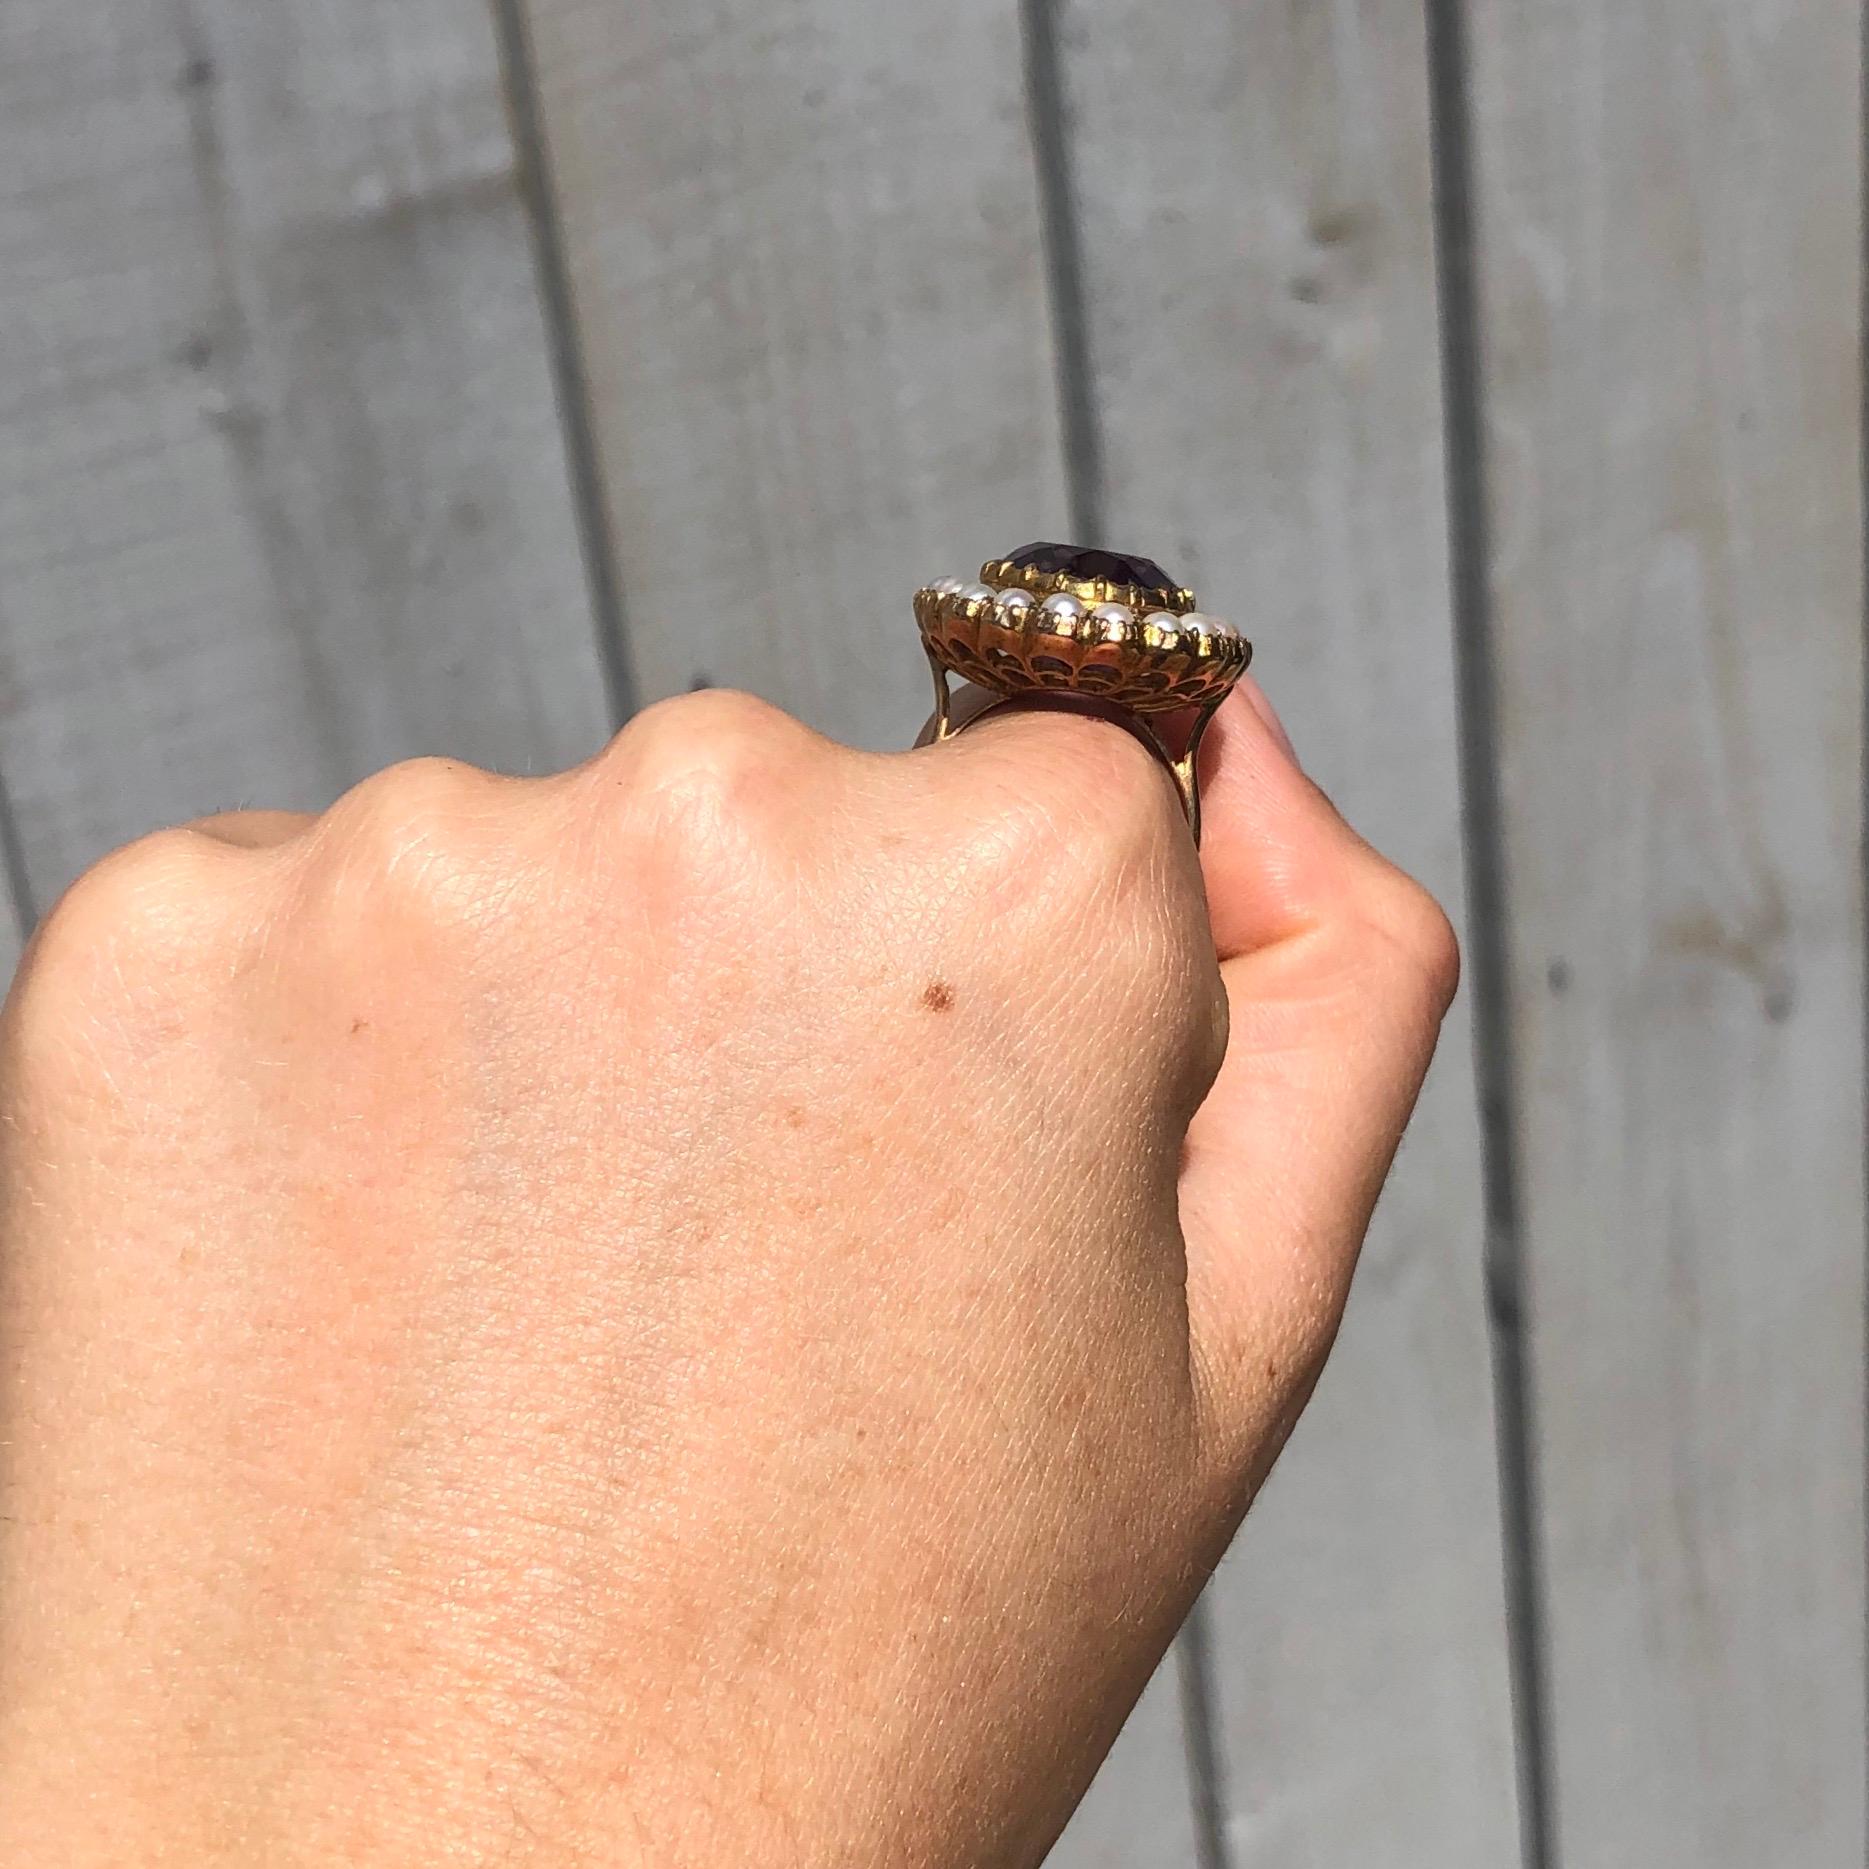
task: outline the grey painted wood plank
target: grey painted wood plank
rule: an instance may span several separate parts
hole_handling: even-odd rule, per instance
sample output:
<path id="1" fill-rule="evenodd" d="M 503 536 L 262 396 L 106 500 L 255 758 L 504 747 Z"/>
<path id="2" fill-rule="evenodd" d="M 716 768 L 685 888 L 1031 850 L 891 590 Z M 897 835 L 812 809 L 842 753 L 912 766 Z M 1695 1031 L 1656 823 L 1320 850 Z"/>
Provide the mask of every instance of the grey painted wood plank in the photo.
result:
<path id="1" fill-rule="evenodd" d="M 836 0 L 726 0 L 704 12 L 530 0 L 528 19 L 623 589 L 634 683 L 645 701 L 704 682 L 749 688 L 857 745 L 906 745 L 928 710 L 928 683 L 907 605 L 911 589 L 1061 527 L 1066 505 L 1038 194 L 1021 97 L 1016 9 L 1002 0 L 960 0 L 943 8 L 863 7 Z M 1117 1861 L 1190 1869 L 1193 1852 L 1172 1675 L 1145 1698 L 1083 1814 L 1052 1857 L 1059 1867 Z"/>
<path id="2" fill-rule="evenodd" d="M 0 1000 L 4 998 L 13 976 L 23 946 L 24 920 L 10 890 L 0 886 Z"/>
<path id="3" fill-rule="evenodd" d="M 474 0 L 330 0 L 316 7 L 19 0 L 0 14 L 0 762 L 38 906 L 101 851 L 153 825 L 236 803 L 315 804 L 387 759 L 432 750 L 520 768 L 565 761 L 597 745 L 607 723 L 490 23 Z"/>
<path id="4" fill-rule="evenodd" d="M 1462 914 L 1463 866 L 1437 339 L 1426 65 L 1420 9 L 1401 0 L 1280 8 L 1198 0 L 1166 16 L 1141 0 L 1071 0 L 1064 13 L 1064 71 L 1111 544 L 1159 553 L 1221 613 L 1239 618 L 1260 646 L 1257 668 L 1311 769 L 1355 823 Z M 1518 1854 L 1471 1035 L 1464 1003 L 1455 1018 L 1370 1239 L 1339 1349 L 1314 1403 L 1209 1595 L 1228 1844 L 1237 1865 L 1503 1865 Z"/>
<path id="5" fill-rule="evenodd" d="M 1519 1108 L 1516 1125 L 1543 1536 L 1557 1840 L 1564 1863 L 1825 1867 L 1864 1860 L 1861 693 L 1858 8 L 1708 0 L 1632 9 L 1604 0 L 1540 8 L 1473 0 L 1471 30 L 1492 543 L 1491 589 Z"/>
<path id="6" fill-rule="evenodd" d="M 826 730 L 866 745 L 904 744 L 926 716 L 927 678 L 908 621 L 907 594 L 926 578 L 969 569 L 1059 522 L 1064 504 L 1038 207 L 1020 95 L 1015 9 L 999 0 L 926 8 L 868 8 L 830 0 L 726 0 L 701 12 L 533 0 L 529 14 L 630 622 L 630 657 L 645 700 L 705 681 L 760 691 Z"/>
<path id="7" fill-rule="evenodd" d="M 24 944 L 28 920 L 25 903 L 25 878 L 10 801 L 0 783 L 0 999 L 6 997 Z M 0 661 L 0 738 L 11 709 L 11 698 L 7 689 L 4 663 Z"/>

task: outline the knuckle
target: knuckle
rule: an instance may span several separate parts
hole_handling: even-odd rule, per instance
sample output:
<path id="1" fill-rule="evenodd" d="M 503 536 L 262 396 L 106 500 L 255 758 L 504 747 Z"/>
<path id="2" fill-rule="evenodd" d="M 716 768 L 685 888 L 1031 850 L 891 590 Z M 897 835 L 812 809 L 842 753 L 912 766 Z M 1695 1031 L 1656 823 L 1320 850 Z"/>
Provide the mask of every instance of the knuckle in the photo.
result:
<path id="1" fill-rule="evenodd" d="M 77 878 L 42 919 L 22 958 L 8 1003 L 9 1052 L 35 1075 L 81 1068 L 84 1061 L 140 1055 L 179 1028 L 191 994 L 226 973 L 230 947 L 239 942 L 238 893 L 228 886 L 242 855 L 188 827 L 156 832 L 110 854 Z"/>
<path id="2" fill-rule="evenodd" d="M 1460 944 L 1450 919 L 1434 896 L 1413 878 L 1385 863 L 1380 874 L 1365 891 L 1361 920 L 1379 956 L 1420 990 L 1434 1019 L 1445 1015 L 1458 989 L 1461 971 Z"/>
<path id="3" fill-rule="evenodd" d="M 352 789 L 327 811 L 315 845 L 335 874 L 335 887 L 375 903 L 389 902 L 430 921 L 471 920 L 506 893 L 490 887 L 498 864 L 511 861 L 512 842 L 499 836 L 495 820 L 502 783 L 476 768 L 440 758 L 419 758 L 388 767 Z"/>
<path id="4" fill-rule="evenodd" d="M 190 827 L 157 831 L 109 854 L 76 879 L 47 914 L 33 940 L 31 955 L 36 965 L 52 966 L 90 956 L 137 957 L 149 965 L 199 945 L 203 915 L 230 851 Z"/>
<path id="5" fill-rule="evenodd" d="M 435 756 L 405 760 L 374 773 L 337 800 L 326 816 L 329 823 L 374 848 L 397 848 L 404 842 L 436 831 L 446 832 L 471 811 L 477 781 L 487 778 L 466 765 Z"/>
<path id="6" fill-rule="evenodd" d="M 1148 1034 L 1147 1048 L 1138 1055 L 1155 1060 L 1154 1077 L 1189 1117 L 1205 1101 L 1222 1071 L 1229 1045 L 1231 1007 L 1219 963 L 1205 928 L 1190 925 L 1164 926 L 1160 942 L 1144 944 L 1114 984 L 1116 1002 L 1128 1007 L 1128 1030 Z"/>
<path id="7" fill-rule="evenodd" d="M 968 814 L 965 835 L 978 866 L 1003 869 L 1012 881 L 1037 883 L 1064 914 L 1079 914 L 1087 898 L 1119 899 L 1151 886 L 1187 834 L 1174 784 L 1158 757 L 1126 730 L 1104 722 L 1036 716 L 1022 726 L 1016 745 L 1008 732 L 1001 758 L 988 762 L 983 777 L 996 806 L 991 810 Z"/>
<path id="8" fill-rule="evenodd" d="M 1090 722 L 1091 731 L 1072 736 L 1069 758 L 1061 763 L 1057 804 L 1061 824 L 1069 829 L 1071 845 L 1098 868 L 1131 869 L 1137 857 L 1157 854 L 1166 838 L 1186 835 L 1181 806 L 1172 780 L 1160 757 L 1128 730 L 1104 722 Z"/>
<path id="9" fill-rule="evenodd" d="M 794 803 L 813 782 L 830 744 L 775 707 L 752 696 L 731 691 L 706 690 L 658 702 L 633 720 L 594 767 L 595 798 L 606 822 L 616 821 L 617 791 L 622 790 L 620 822 L 638 834 L 631 842 L 659 851 L 678 869 L 735 867 L 780 836 L 782 824 L 802 822 Z"/>
<path id="10" fill-rule="evenodd" d="M 1100 1013 L 1109 1037 L 1126 1060 L 1125 1069 L 1101 1086 L 1100 1096 L 1146 1111 L 1173 1113 L 1182 1128 L 1207 1100 L 1222 1072 L 1229 1044 L 1230 1006 L 1210 945 L 1204 955 L 1193 945 L 1178 945 L 1166 951 L 1130 950 L 1129 965 L 1110 971 L 1099 985 Z"/>
<path id="11" fill-rule="evenodd" d="M 1159 757 L 1130 734 L 1101 722 L 1035 716 L 995 729 L 995 743 L 981 747 L 971 796 L 941 802 L 949 829 L 930 859 L 953 886 L 944 899 L 963 924 L 992 926 L 991 957 L 1006 970 L 1007 990 L 1030 997 L 1034 955 L 1043 957 L 1042 978 L 1068 977 L 1075 990 L 1036 1005 L 1031 1016 L 1063 1023 L 1081 1037 L 1098 1031 L 1129 1047 L 1145 1034 L 1147 1064 L 1127 1080 L 1140 1093 L 1199 1105 L 1217 1077 L 1227 1045 L 1229 1008 L 1182 803 Z"/>
<path id="12" fill-rule="evenodd" d="M 615 741 L 613 764 L 649 792 L 697 792 L 731 799 L 771 784 L 777 769 L 801 757 L 817 738 L 780 709 L 752 695 L 730 690 L 703 690 L 657 702 L 638 715 Z"/>

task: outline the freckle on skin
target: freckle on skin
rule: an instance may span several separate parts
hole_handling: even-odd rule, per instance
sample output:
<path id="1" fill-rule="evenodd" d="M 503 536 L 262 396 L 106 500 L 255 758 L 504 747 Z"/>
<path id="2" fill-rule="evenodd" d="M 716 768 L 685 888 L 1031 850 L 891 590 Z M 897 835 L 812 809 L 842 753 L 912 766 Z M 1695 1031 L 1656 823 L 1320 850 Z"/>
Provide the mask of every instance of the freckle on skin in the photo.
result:
<path id="1" fill-rule="evenodd" d="M 922 1003 L 929 1011 L 944 1012 L 952 1008 L 954 1001 L 954 993 L 952 987 L 944 981 L 934 980 L 926 987 L 922 995 Z"/>
<path id="2" fill-rule="evenodd" d="M 350 1030 L 353 1037 L 368 1029 L 368 1023 L 363 1017 L 355 1017 L 352 1022 Z"/>

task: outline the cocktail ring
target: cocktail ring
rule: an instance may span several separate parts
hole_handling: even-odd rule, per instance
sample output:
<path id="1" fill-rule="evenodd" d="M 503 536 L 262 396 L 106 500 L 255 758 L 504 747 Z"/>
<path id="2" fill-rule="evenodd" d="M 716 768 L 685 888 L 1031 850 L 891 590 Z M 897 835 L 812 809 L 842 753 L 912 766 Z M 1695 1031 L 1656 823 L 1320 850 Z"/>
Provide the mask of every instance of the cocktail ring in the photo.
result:
<path id="1" fill-rule="evenodd" d="M 948 678 L 950 673 L 1006 696 L 1061 694 L 1093 698 L 1122 709 L 1175 775 L 1196 841 L 1201 831 L 1196 759 L 1214 712 L 1250 664 L 1253 648 L 1232 625 L 1199 613 L 1194 592 L 1178 586 L 1152 559 L 1041 542 L 984 565 L 977 583 L 949 577 L 916 592 L 915 611 L 935 679 L 936 705 L 932 736 L 939 741 L 953 734 Z M 1169 749 L 1154 720 L 1190 710 L 1195 716 L 1179 755 Z"/>

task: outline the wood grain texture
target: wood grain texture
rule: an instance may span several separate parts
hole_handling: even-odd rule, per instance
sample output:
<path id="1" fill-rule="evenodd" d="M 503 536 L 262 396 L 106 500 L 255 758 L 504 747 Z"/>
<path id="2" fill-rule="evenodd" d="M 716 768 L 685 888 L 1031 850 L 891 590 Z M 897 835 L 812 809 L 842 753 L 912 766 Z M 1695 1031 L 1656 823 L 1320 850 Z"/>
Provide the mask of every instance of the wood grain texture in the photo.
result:
<path id="1" fill-rule="evenodd" d="M 376 764 L 421 750 L 526 768 L 565 760 L 600 743 L 605 713 L 490 25 L 474 0 L 325 0 L 309 7 L 18 0 L 0 13 L 0 760 L 37 906 L 102 850 L 156 824 L 243 802 L 317 803 Z"/>
<path id="2" fill-rule="evenodd" d="M 1087 345 L 1101 435 L 1109 544 L 1157 554 L 1258 642 L 1257 669 L 1313 772 L 1356 825 L 1462 914 L 1463 874 L 1438 366 L 1425 50 L 1420 9 L 1401 0 L 1247 7 L 1206 0 L 1163 14 L 1140 0 L 1071 0 L 1064 13 L 1065 79 L 1089 312 Z M 1371 1236 L 1341 1344 L 1315 1402 L 1210 1594 L 1228 1840 L 1236 1864 L 1499 1867 L 1518 1856 L 1470 1027 L 1460 1007 Z"/>
<path id="3" fill-rule="evenodd" d="M 1543 1513 L 1557 1840 L 1563 1863 L 1821 1869 L 1864 1860 L 1861 699 L 1858 9 L 1735 0 L 1537 7 L 1473 0 L 1471 34 L 1493 560 L 1491 577 L 1534 1402 Z"/>
<path id="4" fill-rule="evenodd" d="M 529 15 L 628 614 L 633 669 L 645 700 L 705 681 L 764 693 L 826 730 L 865 745 L 905 744 L 928 711 L 928 682 L 909 620 L 908 595 L 922 581 L 964 571 L 1060 524 L 1064 501 L 1037 197 L 1021 99 L 1016 19 L 1006 0 L 964 0 L 940 7 L 862 7 L 839 0 L 727 0 L 703 9 L 620 8 L 603 0 L 532 0 Z"/>
<path id="5" fill-rule="evenodd" d="M 941 8 L 858 7 L 841 0 L 725 0 L 698 13 L 573 0 L 530 0 L 527 17 L 623 589 L 634 683 L 645 701 L 704 683 L 748 688 L 857 745 L 906 745 L 929 710 L 929 689 L 907 599 L 922 581 L 965 572 L 1035 536 L 1056 536 L 1067 508 L 1038 190 L 1024 113 L 1016 10 L 1002 0 L 960 0 Z M 1193 1855 L 1172 1670 L 1142 1702 L 1088 1807 L 1052 1856 L 1057 1869 L 1122 1861 L 1153 1869 L 1191 1869 Z"/>

